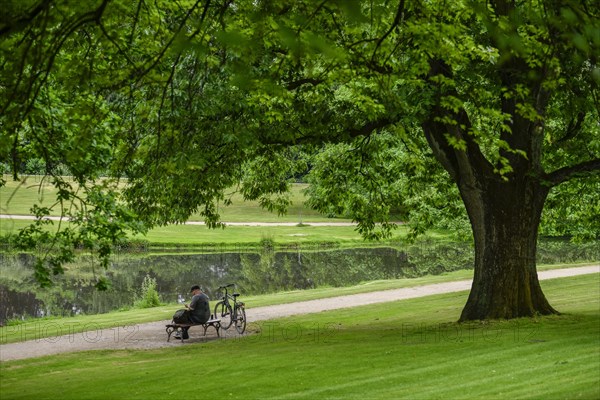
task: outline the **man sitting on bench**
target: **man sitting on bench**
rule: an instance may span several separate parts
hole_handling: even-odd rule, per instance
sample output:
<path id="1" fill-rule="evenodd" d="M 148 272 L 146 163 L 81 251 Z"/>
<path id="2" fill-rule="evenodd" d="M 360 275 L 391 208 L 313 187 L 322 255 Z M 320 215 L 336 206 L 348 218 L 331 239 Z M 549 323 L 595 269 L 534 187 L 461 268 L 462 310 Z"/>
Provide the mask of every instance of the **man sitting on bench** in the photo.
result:
<path id="1" fill-rule="evenodd" d="M 187 311 L 185 314 L 188 320 L 186 323 L 193 324 L 205 324 L 210 318 L 210 313 L 209 298 L 201 289 L 199 285 L 195 285 L 190 289 L 193 296 L 189 305 L 185 305 Z M 189 337 L 188 333 L 189 327 L 182 327 L 182 333 L 183 339 L 188 339 Z M 179 333 L 176 333 L 175 338 L 180 339 Z"/>

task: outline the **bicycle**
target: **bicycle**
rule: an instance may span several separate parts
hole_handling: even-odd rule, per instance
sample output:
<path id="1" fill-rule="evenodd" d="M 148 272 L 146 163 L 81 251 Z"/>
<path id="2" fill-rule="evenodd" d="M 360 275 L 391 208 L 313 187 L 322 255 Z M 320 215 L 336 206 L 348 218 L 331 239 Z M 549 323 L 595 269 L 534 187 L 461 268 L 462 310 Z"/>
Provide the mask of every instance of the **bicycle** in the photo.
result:
<path id="1" fill-rule="evenodd" d="M 236 286 L 232 283 L 218 288 L 217 291 L 224 291 L 224 294 L 219 302 L 218 301 L 214 308 L 214 318 L 221 318 L 221 328 L 227 330 L 233 322 L 239 334 L 243 334 L 246 327 L 246 322 L 245 303 L 237 300 L 237 297 L 241 294 L 237 293 L 229 294 L 228 288 Z"/>

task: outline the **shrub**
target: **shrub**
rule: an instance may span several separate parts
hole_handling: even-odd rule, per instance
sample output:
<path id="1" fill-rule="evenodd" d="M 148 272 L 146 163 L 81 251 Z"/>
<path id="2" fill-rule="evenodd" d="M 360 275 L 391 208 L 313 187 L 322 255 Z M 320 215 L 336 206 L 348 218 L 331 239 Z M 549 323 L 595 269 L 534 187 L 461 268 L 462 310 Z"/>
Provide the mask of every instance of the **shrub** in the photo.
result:
<path id="1" fill-rule="evenodd" d="M 150 308 L 160 306 L 161 304 L 159 296 L 157 289 L 157 284 L 156 279 L 146 274 L 142 283 L 140 295 L 133 305 L 138 308 Z"/>

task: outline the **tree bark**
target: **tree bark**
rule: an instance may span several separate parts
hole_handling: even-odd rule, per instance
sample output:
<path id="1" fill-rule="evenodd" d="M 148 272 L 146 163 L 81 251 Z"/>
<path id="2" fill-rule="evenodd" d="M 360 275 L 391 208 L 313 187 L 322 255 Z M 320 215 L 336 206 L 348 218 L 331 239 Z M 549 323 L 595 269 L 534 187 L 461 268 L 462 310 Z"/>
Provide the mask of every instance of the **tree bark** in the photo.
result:
<path id="1" fill-rule="evenodd" d="M 536 266 L 537 234 L 543 205 L 549 190 L 530 178 L 525 178 L 520 181 L 510 181 L 506 182 L 497 178 L 486 184 L 485 190 L 481 191 L 466 187 L 461 187 L 461 193 L 469 214 L 474 235 L 475 247 L 474 279 L 469 297 L 460 317 L 460 321 L 490 319 L 507 319 L 557 313 L 550 305 L 544 295 L 539 283 Z"/>

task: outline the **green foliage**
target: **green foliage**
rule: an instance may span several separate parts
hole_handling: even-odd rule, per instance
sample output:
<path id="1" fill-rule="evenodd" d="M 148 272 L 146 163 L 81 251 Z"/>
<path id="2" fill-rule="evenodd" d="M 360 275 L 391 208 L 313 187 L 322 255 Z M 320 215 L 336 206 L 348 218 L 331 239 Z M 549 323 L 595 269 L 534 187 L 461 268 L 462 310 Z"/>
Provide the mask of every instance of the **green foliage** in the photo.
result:
<path id="1" fill-rule="evenodd" d="M 134 307 L 139 308 L 148 308 L 157 307 L 161 305 L 159 295 L 157 289 L 157 285 L 156 278 L 146 275 L 143 280 L 140 293 L 134 303 Z"/>
<path id="2" fill-rule="evenodd" d="M 306 191 L 308 197 L 307 204 L 324 214 L 350 218 L 359 222 L 359 230 L 365 237 L 378 238 L 389 237 L 395 224 L 401 221 L 407 221 L 413 239 L 433 227 L 447 229 L 468 234 L 469 227 L 462 203 L 448 176 L 433 159 L 432 155 L 416 153 L 403 139 L 403 131 L 395 134 L 382 134 L 363 139 L 357 139 L 351 144 L 329 145 L 318 153 L 312 160 L 312 168 L 306 179 L 310 185 Z M 367 224 L 361 221 L 385 221 L 380 225 Z"/>
<path id="3" fill-rule="evenodd" d="M 600 238 L 600 204 L 598 197 L 600 190 L 600 173 L 585 180 L 575 179 L 554 188 L 549 195 L 540 228 L 540 234 L 550 236 L 569 236 L 578 242 L 593 241 Z"/>
<path id="4" fill-rule="evenodd" d="M 0 172 L 2 175 L 10 173 L 11 170 L 9 165 L 7 163 L 1 162 L 0 163 Z M 2 187 L 4 185 L 5 181 L 3 177 L 1 178 L 0 179 L 0 187 Z"/>
<path id="5" fill-rule="evenodd" d="M 126 232 L 144 232 L 146 228 L 137 219 L 120 199 L 120 193 L 114 183 L 107 180 L 87 186 L 78 185 L 75 192 L 73 183 L 60 176 L 55 176 L 49 180 L 56 194 L 56 202 L 45 207 L 34 204 L 29 213 L 36 217 L 33 223 L 21 229 L 12 241 L 17 248 L 22 250 L 37 249 L 39 254 L 35 267 L 35 276 L 42 287 L 52 286 L 52 277 L 63 273 L 63 265 L 74 260 L 76 250 L 84 249 L 91 251 L 97 255 L 101 266 L 105 268 L 109 265 L 112 248 L 127 238 Z M 99 275 L 96 286 L 103 291 L 110 286 L 105 277 Z M 61 216 L 61 220 L 55 221 L 45 217 L 56 212 Z"/>
<path id="6" fill-rule="evenodd" d="M 27 161 L 23 171 L 25 174 L 34 175 L 45 175 L 46 169 L 46 164 L 44 160 L 38 159 L 31 159 Z"/>
<path id="7" fill-rule="evenodd" d="M 260 248 L 264 250 L 265 251 L 272 251 L 275 246 L 275 243 L 273 239 L 272 235 L 262 235 L 262 236 L 259 243 Z"/>
<path id="8" fill-rule="evenodd" d="M 30 248 L 40 242 L 53 243 L 60 255 L 42 257 L 38 275 L 46 284 L 77 245 L 93 250 L 105 266 L 112 247 L 129 232 L 188 220 L 193 215 L 200 215 L 210 227 L 222 227 L 219 206 L 230 202 L 229 188 L 238 187 L 243 196 L 272 211 L 285 212 L 291 205 L 286 193 L 292 180 L 311 170 L 311 205 L 328 214 L 344 215 L 356 220 L 364 237 L 376 239 L 390 235 L 396 218 L 409 218 L 415 236 L 432 226 L 466 228 L 465 208 L 471 212 L 471 224 L 483 223 L 471 207 L 459 204 L 479 193 L 489 195 L 484 206 L 493 208 L 492 188 L 505 184 L 503 193 L 521 197 L 530 189 L 519 189 L 521 181 L 534 186 L 536 195 L 576 178 L 589 187 L 589 176 L 600 169 L 600 150 L 597 101 L 599 80 L 598 4 L 586 1 L 476 3 L 468 0 L 451 2 L 357 1 L 332 0 L 203 2 L 193 1 L 43 1 L 8 2 L 0 29 L 0 110 L 0 161 L 18 177 L 25 167 L 42 166 L 57 189 L 56 207 L 77 226 L 60 235 L 42 233 L 43 218 L 20 236 L 22 245 Z M 574 188 L 552 192 L 542 231 L 582 238 L 597 238 L 597 216 L 598 190 L 581 197 Z M 129 179 L 122 192 L 99 178 L 105 176 Z M 560 222 L 570 207 L 577 209 L 577 224 Z M 78 185 L 65 184 L 58 170 L 70 171 Z M 512 197 L 506 204 L 523 203 Z"/>

